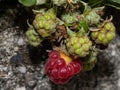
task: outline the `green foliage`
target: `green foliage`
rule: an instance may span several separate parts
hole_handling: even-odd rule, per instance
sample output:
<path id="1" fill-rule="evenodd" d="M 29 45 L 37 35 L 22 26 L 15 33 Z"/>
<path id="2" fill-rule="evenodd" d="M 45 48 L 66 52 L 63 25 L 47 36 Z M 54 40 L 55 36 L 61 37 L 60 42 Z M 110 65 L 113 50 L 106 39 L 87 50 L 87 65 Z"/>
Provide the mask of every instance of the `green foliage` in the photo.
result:
<path id="1" fill-rule="evenodd" d="M 79 22 L 78 29 L 79 30 L 83 30 L 80 28 L 83 28 L 85 34 L 86 33 L 88 32 L 88 26 L 87 22 L 83 19 Z"/>
<path id="2" fill-rule="evenodd" d="M 35 5 L 36 1 L 37 0 L 18 0 L 20 3 L 27 7 L 29 7 Z"/>
<path id="3" fill-rule="evenodd" d="M 103 5 L 110 6 L 111 6 L 117 9 L 120 9 L 120 0 L 89 0 L 89 2 L 88 2 L 91 7 L 98 7 Z"/>
<path id="4" fill-rule="evenodd" d="M 109 6 L 111 6 L 117 9 L 120 9 L 120 0 L 106 0 L 105 4 Z"/>
<path id="5" fill-rule="evenodd" d="M 100 7 L 102 5 L 104 0 L 89 0 L 88 4 L 92 7 Z"/>

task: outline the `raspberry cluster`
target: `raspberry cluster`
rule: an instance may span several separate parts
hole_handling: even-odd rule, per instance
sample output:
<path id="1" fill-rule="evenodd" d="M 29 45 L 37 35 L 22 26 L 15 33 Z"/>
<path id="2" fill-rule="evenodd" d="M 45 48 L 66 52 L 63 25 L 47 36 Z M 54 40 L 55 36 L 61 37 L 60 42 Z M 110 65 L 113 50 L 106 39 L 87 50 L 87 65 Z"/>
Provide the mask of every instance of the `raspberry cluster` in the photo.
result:
<path id="1" fill-rule="evenodd" d="M 69 57 L 63 53 L 61 53 L 55 50 L 54 50 L 49 53 L 49 57 L 45 66 L 45 70 L 47 75 L 49 76 L 50 80 L 54 82 L 54 83 L 61 84 L 67 83 L 73 76 L 79 73 L 82 69 L 82 65 L 81 60 L 78 59 L 74 60 L 73 60 Z"/>
<path id="2" fill-rule="evenodd" d="M 50 79 L 50 80 L 54 82 L 54 83 L 61 84 L 67 83 L 70 79 L 81 71 L 84 72 L 91 70 L 94 68 L 97 62 L 97 56 L 101 46 L 106 46 L 112 41 L 115 36 L 115 27 L 113 23 L 112 22 L 112 18 L 108 19 L 109 18 L 103 19 L 102 17 L 103 11 L 104 13 L 103 7 L 99 7 L 93 8 L 89 5 L 91 4 L 86 3 L 86 2 L 90 0 L 84 0 L 85 1 L 81 0 L 34 0 L 36 1 L 32 4 L 29 5 L 38 5 L 34 7 L 34 16 L 31 29 L 30 25 L 26 34 L 29 44 L 35 47 L 40 46 L 46 51 L 49 49 L 53 50 L 49 53 L 48 58 L 46 61 L 45 68 L 46 76 L 47 74 Z M 47 47 L 43 45 L 47 43 L 49 42 L 51 48 L 47 48 Z M 56 47 L 60 49 L 59 50 L 54 48 Z M 48 56 L 43 56 L 46 57 Z"/>

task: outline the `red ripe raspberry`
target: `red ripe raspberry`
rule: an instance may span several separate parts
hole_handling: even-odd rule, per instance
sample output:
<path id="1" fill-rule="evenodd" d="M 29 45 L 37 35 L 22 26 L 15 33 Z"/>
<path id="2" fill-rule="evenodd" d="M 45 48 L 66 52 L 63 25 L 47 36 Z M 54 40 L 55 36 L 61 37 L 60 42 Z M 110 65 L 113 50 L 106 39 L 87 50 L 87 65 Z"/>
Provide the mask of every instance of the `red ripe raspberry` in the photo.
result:
<path id="1" fill-rule="evenodd" d="M 56 59 L 60 57 L 59 51 L 58 53 L 56 50 L 53 50 L 53 51 L 49 53 L 49 58 Z"/>
<path id="2" fill-rule="evenodd" d="M 70 57 L 65 54 L 55 50 L 54 50 L 49 53 L 49 57 L 47 62 L 45 66 L 45 71 L 48 76 L 50 79 L 52 81 L 57 84 L 63 84 L 68 82 L 73 76 L 81 71 L 82 67 L 82 65 L 81 60 L 77 59 L 76 60 L 72 60 Z"/>
<path id="3" fill-rule="evenodd" d="M 74 67 L 74 73 L 76 74 L 80 72 L 82 68 L 82 62 L 78 59 L 79 60 L 74 60 L 74 62 L 73 63 L 69 63 Z"/>

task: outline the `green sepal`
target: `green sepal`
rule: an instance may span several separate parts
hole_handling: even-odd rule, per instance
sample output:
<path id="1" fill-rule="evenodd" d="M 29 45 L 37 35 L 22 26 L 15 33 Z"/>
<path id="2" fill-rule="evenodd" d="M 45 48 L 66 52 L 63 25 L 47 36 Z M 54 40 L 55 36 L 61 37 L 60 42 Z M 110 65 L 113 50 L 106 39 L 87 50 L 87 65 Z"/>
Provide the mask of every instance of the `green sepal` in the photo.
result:
<path id="1" fill-rule="evenodd" d="M 83 27 L 75 34 L 78 36 L 82 36 L 86 35 L 84 28 Z"/>
<path id="2" fill-rule="evenodd" d="M 83 13 L 85 17 L 91 10 L 91 7 L 88 5 L 89 4 L 82 1 L 80 2 L 82 3 L 84 7 L 84 10 Z"/>
<path id="3" fill-rule="evenodd" d="M 67 32 L 69 36 L 76 36 L 76 33 L 71 30 L 67 27 Z"/>

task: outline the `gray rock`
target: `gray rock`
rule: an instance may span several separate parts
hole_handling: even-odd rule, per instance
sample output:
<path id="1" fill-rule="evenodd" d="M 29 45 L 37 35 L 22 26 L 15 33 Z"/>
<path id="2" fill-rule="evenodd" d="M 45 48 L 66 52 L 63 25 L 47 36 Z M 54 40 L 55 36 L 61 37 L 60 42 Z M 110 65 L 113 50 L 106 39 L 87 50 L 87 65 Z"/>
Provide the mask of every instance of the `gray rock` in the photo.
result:
<path id="1" fill-rule="evenodd" d="M 36 82 L 38 81 L 34 80 L 32 80 L 27 83 L 27 84 L 29 88 L 33 89 L 36 85 L 37 83 Z"/>
<path id="2" fill-rule="evenodd" d="M 18 87 L 13 90 L 26 90 L 26 88 L 24 87 Z"/>
<path id="3" fill-rule="evenodd" d="M 18 43 L 19 46 L 24 45 L 24 41 L 23 38 L 19 38 Z"/>
<path id="4" fill-rule="evenodd" d="M 26 73 L 26 67 L 22 66 L 20 66 L 17 68 L 18 70 L 19 71 L 22 73 Z"/>
<path id="5" fill-rule="evenodd" d="M 10 64 L 21 64 L 23 62 L 24 58 L 22 54 L 19 53 L 15 55 L 10 58 Z"/>

